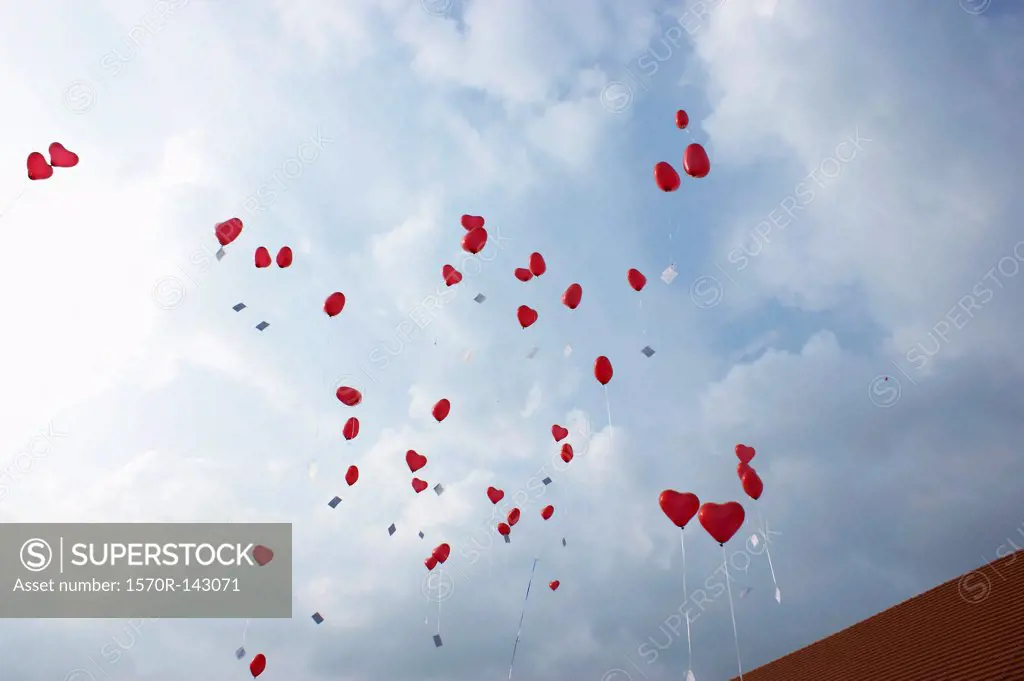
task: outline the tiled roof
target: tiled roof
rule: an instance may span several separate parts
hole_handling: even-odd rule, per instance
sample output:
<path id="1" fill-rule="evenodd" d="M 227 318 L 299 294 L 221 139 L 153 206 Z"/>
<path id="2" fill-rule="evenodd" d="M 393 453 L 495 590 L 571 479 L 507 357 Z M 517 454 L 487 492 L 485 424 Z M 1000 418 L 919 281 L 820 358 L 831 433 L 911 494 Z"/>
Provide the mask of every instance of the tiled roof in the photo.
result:
<path id="1" fill-rule="evenodd" d="M 806 647 L 742 675 L 745 681 L 1024 681 L 1024 551 L 1017 552 L 941 585 Z"/>

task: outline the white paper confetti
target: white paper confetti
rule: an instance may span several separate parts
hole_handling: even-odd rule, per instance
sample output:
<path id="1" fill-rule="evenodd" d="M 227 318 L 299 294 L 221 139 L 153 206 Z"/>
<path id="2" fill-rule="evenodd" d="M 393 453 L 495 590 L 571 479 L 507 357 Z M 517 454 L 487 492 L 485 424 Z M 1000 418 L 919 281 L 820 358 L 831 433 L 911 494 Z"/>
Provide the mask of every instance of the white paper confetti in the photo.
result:
<path id="1" fill-rule="evenodd" d="M 678 272 L 673 264 L 667 267 L 662 273 L 660 279 L 666 284 L 670 284 L 678 276 Z"/>
<path id="2" fill-rule="evenodd" d="M 573 350 L 572 345 L 568 343 L 565 347 L 564 352 L 564 357 L 568 357 L 572 354 Z"/>
<path id="3" fill-rule="evenodd" d="M 318 466 L 316 461 L 310 461 L 308 465 L 308 475 L 310 479 L 316 479 L 318 472 Z"/>
<path id="4" fill-rule="evenodd" d="M 686 681 L 696 681 L 693 672 L 688 670 L 687 673 L 686 677 Z"/>
<path id="5" fill-rule="evenodd" d="M 753 534 L 750 539 L 751 545 L 755 548 L 759 545 L 760 541 L 758 536 L 757 534 Z"/>
<path id="6" fill-rule="evenodd" d="M 750 587 L 744 587 L 740 592 L 738 598 L 741 599 L 745 598 L 752 590 L 752 588 Z"/>
<path id="7" fill-rule="evenodd" d="M 466 349 L 463 353 L 463 362 L 471 362 L 474 356 L 474 353 L 472 349 Z"/>
<path id="8" fill-rule="evenodd" d="M 776 586 L 775 595 L 775 599 L 777 603 L 781 604 L 781 593 L 780 589 Z"/>

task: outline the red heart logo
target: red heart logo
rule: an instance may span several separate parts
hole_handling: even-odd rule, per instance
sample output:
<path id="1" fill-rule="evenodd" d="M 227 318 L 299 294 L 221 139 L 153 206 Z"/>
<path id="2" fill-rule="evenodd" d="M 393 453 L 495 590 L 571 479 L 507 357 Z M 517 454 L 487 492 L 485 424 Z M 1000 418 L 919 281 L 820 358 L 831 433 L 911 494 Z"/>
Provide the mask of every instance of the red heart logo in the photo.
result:
<path id="1" fill-rule="evenodd" d="M 755 448 L 740 444 L 735 445 L 735 454 L 742 463 L 748 464 L 754 457 L 756 453 Z"/>
<path id="2" fill-rule="evenodd" d="M 553 591 L 557 590 L 558 589 L 560 585 L 560 581 L 558 580 L 554 580 L 549 583 L 549 588 Z"/>
<path id="3" fill-rule="evenodd" d="M 542 519 L 547 520 L 551 518 L 554 512 L 554 507 L 551 505 L 546 505 L 541 511 L 541 515 Z"/>
<path id="4" fill-rule="evenodd" d="M 32 152 L 27 159 L 27 166 L 28 176 L 30 180 L 41 180 L 50 178 L 53 174 L 53 168 L 47 162 L 43 155 L 38 152 Z"/>
<path id="5" fill-rule="evenodd" d="M 659 504 L 663 512 L 677 527 L 684 528 L 700 510 L 700 503 L 698 497 L 691 493 L 682 493 L 672 490 L 664 490 L 659 497 Z"/>
<path id="6" fill-rule="evenodd" d="M 447 264 L 442 267 L 442 277 L 448 287 L 452 286 L 462 281 L 463 275 L 452 266 Z"/>
<path id="7" fill-rule="evenodd" d="M 271 562 L 274 556 L 274 552 L 269 548 L 262 545 L 256 545 L 252 551 L 253 558 L 258 565 L 262 567 Z"/>
<path id="8" fill-rule="evenodd" d="M 509 536 L 511 529 L 509 525 L 503 522 L 502 522 L 497 525 L 497 531 L 503 536 Z"/>
<path id="9" fill-rule="evenodd" d="M 261 653 L 256 655 L 252 660 L 250 664 L 250 671 L 253 678 L 260 676 L 266 668 L 266 664 L 267 664 L 265 655 Z"/>
<path id="10" fill-rule="evenodd" d="M 461 224 L 465 230 L 471 230 L 484 227 L 485 221 L 483 217 L 464 214 L 461 218 Z"/>
<path id="11" fill-rule="evenodd" d="M 518 320 L 523 329 L 527 328 L 537 321 L 538 317 L 538 313 L 534 310 L 526 305 L 523 305 L 518 308 L 517 313 Z"/>
<path id="12" fill-rule="evenodd" d="M 413 450 L 408 450 L 406 454 L 406 461 L 410 471 L 414 473 L 424 467 L 427 463 L 427 458 L 419 454 Z"/>
<path id="13" fill-rule="evenodd" d="M 428 483 L 418 478 L 412 478 L 412 486 L 416 493 L 420 493 L 428 487 Z"/>
<path id="14" fill-rule="evenodd" d="M 230 218 L 229 220 L 215 224 L 215 234 L 221 246 L 226 246 L 233 242 L 241 234 L 243 227 L 243 222 L 237 218 Z"/>
<path id="15" fill-rule="evenodd" d="M 287 246 L 283 246 L 279 251 L 276 257 L 276 263 L 281 268 L 287 268 L 293 263 L 293 252 L 291 248 Z"/>
<path id="16" fill-rule="evenodd" d="M 742 506 L 736 502 L 730 502 L 723 504 L 718 504 L 706 502 L 700 508 L 698 515 L 699 522 L 710 535 L 721 545 L 731 539 L 743 524 L 745 517 L 745 512 Z"/>
<path id="17" fill-rule="evenodd" d="M 448 543 L 443 543 L 434 549 L 432 556 L 441 564 L 445 563 L 450 555 L 451 549 Z"/>
<path id="18" fill-rule="evenodd" d="M 503 491 L 492 486 L 487 488 L 487 495 L 492 504 L 497 504 L 503 499 L 504 495 Z"/>
<path id="19" fill-rule="evenodd" d="M 518 523 L 522 514 L 518 508 L 514 508 L 509 511 L 507 518 L 508 525 L 511 527 Z"/>
<path id="20" fill-rule="evenodd" d="M 482 227 L 475 227 L 466 233 L 462 240 L 462 249 L 472 254 L 477 254 L 485 247 L 488 236 L 486 230 Z"/>
<path id="21" fill-rule="evenodd" d="M 556 424 L 552 426 L 551 431 L 555 441 L 558 442 L 567 437 L 569 433 L 568 429 Z"/>
<path id="22" fill-rule="evenodd" d="M 762 481 L 754 468 L 749 466 L 741 477 L 741 485 L 746 494 L 755 500 L 759 499 L 763 492 L 764 487 Z"/>
<path id="23" fill-rule="evenodd" d="M 354 388 L 347 386 L 342 386 L 337 389 L 336 394 L 337 399 L 345 405 L 351 407 L 359 405 L 363 399 L 360 391 Z"/>
<path id="24" fill-rule="evenodd" d="M 524 282 L 530 281 L 534 276 L 532 272 L 528 269 L 524 268 L 516 268 L 514 272 L 515 276 L 519 281 Z"/>
<path id="25" fill-rule="evenodd" d="M 268 249 L 260 245 L 255 251 L 254 258 L 256 268 L 266 268 L 270 266 L 272 261 Z"/>
<path id="26" fill-rule="evenodd" d="M 573 448 L 569 443 L 565 443 L 562 447 L 561 453 L 561 457 L 564 462 L 569 463 L 573 458 Z"/>
<path id="27" fill-rule="evenodd" d="M 60 143 L 54 142 L 49 147 L 50 163 L 53 167 L 68 168 L 76 166 L 79 161 L 78 155 L 68 150 Z"/>

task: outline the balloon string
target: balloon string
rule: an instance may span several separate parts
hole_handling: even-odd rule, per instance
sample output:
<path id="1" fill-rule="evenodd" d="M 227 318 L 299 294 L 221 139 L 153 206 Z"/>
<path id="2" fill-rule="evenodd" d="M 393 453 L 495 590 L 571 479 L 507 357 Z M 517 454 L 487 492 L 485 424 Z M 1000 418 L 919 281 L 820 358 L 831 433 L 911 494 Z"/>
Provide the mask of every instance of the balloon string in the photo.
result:
<path id="1" fill-rule="evenodd" d="M 441 601 L 442 603 L 441 590 L 443 587 L 443 569 L 439 565 L 438 574 L 438 579 L 439 583 L 438 588 L 438 598 L 437 603 L 438 607 L 437 626 L 437 635 L 440 636 L 441 630 Z"/>
<path id="2" fill-rule="evenodd" d="M 684 598 L 684 603 L 688 602 L 689 595 L 687 585 L 686 555 L 685 546 L 685 528 L 681 528 L 681 536 L 682 562 L 683 574 Z M 687 641 L 688 647 L 688 671 L 692 671 L 692 655 L 691 632 L 691 625 L 688 607 L 684 614 L 686 618 Z"/>
<path id="3" fill-rule="evenodd" d="M 250 622 L 250 620 L 246 620 L 243 631 L 242 640 L 242 646 L 244 647 L 245 643 Z"/>
<path id="4" fill-rule="evenodd" d="M 729 600 L 732 623 L 739 675 L 740 681 L 743 679 L 743 675 L 736 622 L 733 601 L 731 593 L 731 588 L 730 579 L 728 568 L 728 559 L 723 543 L 722 550 L 727 580 L 727 589 Z"/>
<path id="5" fill-rule="evenodd" d="M 643 308 L 643 301 L 642 296 L 639 299 L 639 307 L 641 314 L 642 319 L 643 327 L 642 335 L 646 335 L 647 329 L 647 316 Z"/>
<path id="6" fill-rule="evenodd" d="M 519 625 L 510 663 L 509 675 L 508 678 L 511 681 L 513 673 L 514 661 L 521 634 L 526 607 L 538 559 L 536 557 L 534 560 L 530 578 L 528 584 L 521 614 Z"/>
<path id="7" fill-rule="evenodd" d="M 604 393 L 606 404 L 607 415 L 608 423 L 610 434 L 610 438 L 613 439 L 614 437 L 614 431 L 612 427 L 612 419 L 610 407 L 610 403 L 607 390 L 607 386 L 605 383 L 604 389 Z"/>
<path id="8" fill-rule="evenodd" d="M 773 582 L 777 593 L 779 593 L 779 589 L 774 570 L 766 535 L 766 526 L 763 520 L 759 505 L 757 509 L 759 524 L 763 529 L 762 534 L 764 538 L 766 553 Z"/>

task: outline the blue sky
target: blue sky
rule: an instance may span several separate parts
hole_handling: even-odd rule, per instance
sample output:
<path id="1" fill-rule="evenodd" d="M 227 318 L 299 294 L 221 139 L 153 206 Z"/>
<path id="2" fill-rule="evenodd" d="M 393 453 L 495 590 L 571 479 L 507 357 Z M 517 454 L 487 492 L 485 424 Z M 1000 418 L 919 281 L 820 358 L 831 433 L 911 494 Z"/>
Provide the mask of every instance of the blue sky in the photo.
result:
<path id="1" fill-rule="evenodd" d="M 267 679 L 475 678 L 506 673 L 532 559 L 540 558 L 517 658 L 517 678 L 658 681 L 686 673 L 686 640 L 669 619 L 685 601 L 677 533 L 656 507 L 662 488 L 694 491 L 705 501 L 742 500 L 732 448 L 751 443 L 766 490 L 729 554 L 743 666 L 752 669 L 996 557 L 1022 531 L 1020 361 L 1020 200 L 1021 12 L 1007 1 L 953 3 L 707 2 L 708 13 L 687 4 L 584 0 L 559 7 L 536 0 L 420 4 L 417 0 L 258 2 L 239 9 L 209 0 L 159 2 L 34 3 L 0 28 L 0 79 L 6 99 L 0 136 L 2 206 L 5 414 L 0 430 L 0 517 L 4 521 L 283 521 L 295 524 L 294 619 L 250 622 L 244 647 L 268 656 Z M 243 621 L 43 620 L 0 624 L 0 654 L 13 678 L 153 681 L 249 673 L 233 656 L 246 628 Z M 693 629 L 696 679 L 726 678 L 737 670 L 726 597 L 703 605 Z M 495 544 L 485 488 L 529 489 L 556 460 L 555 484 L 528 498 L 512 545 Z M 712 173 L 667 196 L 652 186 L 656 161 L 678 163 L 691 140 L 708 148 Z M 453 545 L 441 615 L 445 646 L 433 649 L 437 609 L 424 595 L 422 558 L 441 540 Z M 721 552 L 699 528 L 688 534 L 688 585 L 719 593 Z M 81 155 L 80 166 L 28 184 L 23 159 L 56 139 Z M 478 261 L 460 250 L 462 213 L 485 215 L 492 239 Z M 767 521 L 782 603 L 776 603 L 766 558 L 743 544 L 757 525 L 757 507 Z M 424 478 L 448 491 L 414 496 L 403 457 L 409 447 L 429 456 Z M 296 250 L 292 269 L 255 270 L 251 254 L 258 245 Z M 218 264 L 212 225 L 237 214 L 246 230 Z M 445 262 L 466 274 L 429 317 L 416 312 L 438 291 Z M 570 426 L 577 457 L 565 473 L 550 437 L 552 423 Z M 549 273 L 524 285 L 511 275 L 535 250 L 545 254 Z M 591 364 L 604 353 L 617 371 L 608 389 L 612 426 Z M 339 381 L 357 384 L 366 402 L 348 411 L 333 397 Z M 584 303 L 571 314 L 557 302 L 566 285 L 582 283 Z M 320 306 L 335 289 L 349 297 L 342 316 L 327 320 Z M 522 303 L 540 311 L 536 326 L 519 330 L 514 311 Z M 454 409 L 441 426 L 429 419 L 430 405 L 445 395 Z M 359 438 L 346 444 L 341 425 L 353 413 L 363 422 Z M 625 285 L 631 266 L 649 277 L 642 295 Z M 18 458 L 41 433 L 50 435 L 44 455 Z M 344 470 L 355 462 L 363 474 L 355 488 L 343 491 Z M 677 107 L 690 112 L 690 131 L 673 128 Z M 558 509 L 549 525 L 535 517 L 546 502 Z M 673 261 L 680 275 L 668 286 L 658 276 Z M 325 505 L 336 492 L 347 499 L 337 511 Z"/>

